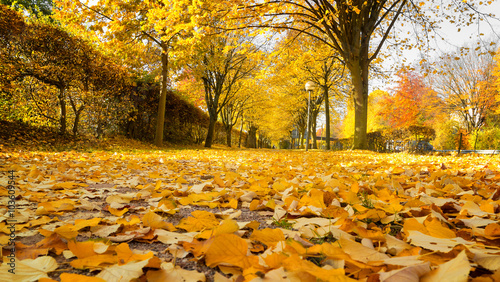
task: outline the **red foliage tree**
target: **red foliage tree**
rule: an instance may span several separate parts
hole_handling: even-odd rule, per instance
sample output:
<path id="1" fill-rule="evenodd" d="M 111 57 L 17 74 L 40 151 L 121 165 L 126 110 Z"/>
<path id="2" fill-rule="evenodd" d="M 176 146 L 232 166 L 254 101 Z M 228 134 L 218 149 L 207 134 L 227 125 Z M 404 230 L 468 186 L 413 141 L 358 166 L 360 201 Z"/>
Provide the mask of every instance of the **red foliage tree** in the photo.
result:
<path id="1" fill-rule="evenodd" d="M 421 75 L 413 71 L 403 69 L 397 74 L 400 79 L 393 95 L 385 97 L 382 101 L 382 110 L 378 113 L 383 119 L 387 120 L 390 126 L 394 128 L 402 128 L 412 126 L 427 126 L 431 124 L 439 112 L 440 105 L 440 101 L 436 93 L 425 84 Z"/>

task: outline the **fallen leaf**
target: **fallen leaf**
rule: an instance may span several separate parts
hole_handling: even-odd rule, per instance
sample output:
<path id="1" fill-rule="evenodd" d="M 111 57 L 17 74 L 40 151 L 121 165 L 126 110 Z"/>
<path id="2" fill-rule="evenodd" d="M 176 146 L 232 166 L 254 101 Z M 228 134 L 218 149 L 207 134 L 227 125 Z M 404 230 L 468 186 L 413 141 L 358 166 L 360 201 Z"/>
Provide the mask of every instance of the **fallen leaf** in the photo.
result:
<path id="1" fill-rule="evenodd" d="M 421 277 L 431 271 L 430 265 L 429 261 L 425 263 L 418 264 L 416 265 L 408 266 L 404 268 L 387 272 L 383 272 L 379 274 L 379 278 L 381 282 L 398 282 L 402 281 L 409 282 L 419 282 Z"/>
<path id="2" fill-rule="evenodd" d="M 99 273 L 96 277 L 104 279 L 105 281 L 114 282 L 128 282 L 132 280 L 132 279 L 136 279 L 143 275 L 143 268 L 149 263 L 149 259 L 137 262 L 130 262 L 126 264 L 122 265 L 114 265 L 106 268 Z"/>
<path id="3" fill-rule="evenodd" d="M 433 270 L 422 277 L 420 281 L 425 282 L 431 282 L 454 281 L 459 282 L 464 281 L 468 281 L 469 277 L 469 273 L 471 269 L 471 266 L 464 250 L 457 257 L 443 264 L 439 265 L 437 269 Z"/>
<path id="4" fill-rule="evenodd" d="M 14 270 L 15 268 L 15 275 L 8 270 L 12 268 L 7 263 L 3 263 L 0 267 L 0 281 L 17 281 L 15 282 L 33 281 L 37 280 L 41 278 L 48 278 L 48 273 L 53 271 L 57 269 L 58 265 L 55 259 L 49 256 L 44 256 L 33 259 L 16 260 Z"/>
<path id="5" fill-rule="evenodd" d="M 162 269 L 157 271 L 148 271 L 146 275 L 147 282 L 160 282 L 167 281 L 178 282 L 191 281 L 195 282 L 199 281 L 202 282 L 206 281 L 205 274 L 199 272 L 195 270 L 186 270 L 174 265 L 171 263 L 162 263 Z"/>
<path id="6" fill-rule="evenodd" d="M 205 211 L 196 210 L 191 213 L 192 216 L 185 218 L 184 217 L 176 227 L 183 229 L 189 232 L 199 231 L 216 227 L 219 223 L 214 214 L 209 212 Z"/>
<path id="7" fill-rule="evenodd" d="M 254 230 L 251 235 L 249 239 L 252 240 L 258 241 L 264 244 L 269 247 L 274 247 L 278 242 L 286 240 L 285 239 L 285 237 L 283 233 L 280 229 L 276 229 L 264 228 L 266 229 L 258 230 Z"/>
<path id="8" fill-rule="evenodd" d="M 101 278 L 83 275 L 70 273 L 62 273 L 60 276 L 61 282 L 106 282 L 105 280 Z"/>
<path id="9" fill-rule="evenodd" d="M 213 239 L 213 240 L 205 254 L 205 259 L 207 266 L 214 267 L 219 264 L 224 263 L 240 267 L 244 269 L 253 266 L 258 265 L 258 258 L 253 255 L 247 255 L 248 249 L 248 245 L 246 241 L 238 236 L 233 234 L 221 234 Z"/>

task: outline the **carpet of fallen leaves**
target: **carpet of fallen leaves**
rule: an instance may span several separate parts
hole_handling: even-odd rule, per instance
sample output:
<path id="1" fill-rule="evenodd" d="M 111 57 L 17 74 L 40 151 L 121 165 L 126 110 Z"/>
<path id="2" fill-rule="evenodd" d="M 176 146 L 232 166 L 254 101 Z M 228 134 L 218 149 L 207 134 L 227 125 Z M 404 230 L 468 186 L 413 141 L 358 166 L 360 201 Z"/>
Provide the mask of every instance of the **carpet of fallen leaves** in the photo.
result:
<path id="1" fill-rule="evenodd" d="M 4 148 L 0 153 L 0 243 L 3 247 L 3 262 L 0 266 L 0 281 L 325 281 L 365 280 L 370 281 L 500 281 L 500 227 L 499 223 L 500 165 L 498 157 L 484 156 L 421 156 L 406 154 L 381 154 L 364 151 L 314 152 L 271 150 L 146 150 L 42 152 Z M 15 274 L 9 273 L 10 238 L 13 231 L 9 208 L 9 190 L 15 186 Z M 15 185 L 9 186 L 9 170 L 15 175 Z"/>

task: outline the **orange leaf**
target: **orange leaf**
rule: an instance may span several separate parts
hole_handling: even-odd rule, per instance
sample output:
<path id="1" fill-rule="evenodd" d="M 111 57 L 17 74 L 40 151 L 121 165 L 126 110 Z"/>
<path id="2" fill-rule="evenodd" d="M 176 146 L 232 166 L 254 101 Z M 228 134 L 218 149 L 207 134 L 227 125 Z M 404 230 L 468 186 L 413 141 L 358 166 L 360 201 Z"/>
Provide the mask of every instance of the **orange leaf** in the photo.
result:
<path id="1" fill-rule="evenodd" d="M 76 238 L 77 235 L 78 237 L 78 231 L 75 227 L 75 226 L 71 224 L 67 224 L 54 229 L 54 232 L 58 234 L 62 237 L 66 239 L 71 239 Z"/>
<path id="2" fill-rule="evenodd" d="M 182 241 L 180 242 L 185 250 L 192 253 L 195 257 L 199 257 L 205 254 L 207 251 L 213 240 L 213 237 L 207 240 L 197 240 L 195 239 L 191 242 Z"/>
<path id="3" fill-rule="evenodd" d="M 115 250 L 117 254 L 119 266 L 120 265 L 126 264 L 132 261 L 141 261 L 146 260 L 154 256 L 153 252 L 151 252 L 151 251 L 146 254 L 134 254 L 127 243 L 122 243 L 117 246 Z"/>
<path id="4" fill-rule="evenodd" d="M 82 259 L 88 257 L 97 255 L 94 250 L 94 241 L 78 242 L 71 240 L 68 242 L 68 247 L 71 252 L 79 259 Z"/>
<path id="5" fill-rule="evenodd" d="M 497 223 L 489 223 L 485 228 L 485 235 L 490 236 L 500 236 L 500 225 Z"/>
<path id="6" fill-rule="evenodd" d="M 274 229 L 266 228 L 262 230 L 254 230 L 250 238 L 252 240 L 258 241 L 263 243 L 264 244 L 269 247 L 274 247 L 278 242 L 286 240 L 285 239 L 283 232 L 279 229 Z"/>
<path id="7" fill-rule="evenodd" d="M 220 222 L 216 219 L 214 214 L 209 212 L 205 211 L 196 210 L 191 213 L 192 216 L 185 218 L 183 218 L 177 226 L 177 227 L 185 230 L 189 232 L 200 231 L 205 229 L 209 229 L 218 226 Z"/>
<path id="8" fill-rule="evenodd" d="M 101 255 L 97 255 L 88 257 L 81 259 L 77 259 L 70 262 L 70 265 L 74 267 L 75 268 L 81 269 L 90 268 L 95 268 L 99 267 L 103 264 L 106 265 L 110 265 L 115 264 L 119 261 L 117 261 L 117 256 L 109 254 L 103 254 Z"/>
<path id="9" fill-rule="evenodd" d="M 441 238 L 455 238 L 456 236 L 455 232 L 454 232 L 450 229 L 444 226 L 443 225 L 437 218 L 433 218 L 429 221 L 424 221 L 424 224 L 427 230 L 428 230 L 428 234 L 434 237 Z"/>
<path id="10" fill-rule="evenodd" d="M 108 213 L 109 212 L 113 215 L 120 217 L 128 211 L 130 210 L 127 208 L 121 209 L 123 210 L 116 209 L 109 207 L 108 209 Z"/>
<path id="11" fill-rule="evenodd" d="M 170 231 L 174 231 L 175 227 L 170 223 L 163 220 L 163 217 L 151 211 L 150 211 L 144 215 L 142 219 L 144 226 L 147 226 L 156 229 L 165 229 Z"/>
<path id="12" fill-rule="evenodd" d="M 214 238 L 205 255 L 205 259 L 207 266 L 214 267 L 219 264 L 224 263 L 230 264 L 245 269 L 258 264 L 258 257 L 253 255 L 247 257 L 248 245 L 246 241 L 238 236 L 233 234 L 223 234 Z"/>
<path id="13" fill-rule="evenodd" d="M 95 277 L 77 274 L 71 273 L 63 273 L 60 275 L 61 281 L 62 282 L 104 282 L 106 281 L 101 278 Z"/>

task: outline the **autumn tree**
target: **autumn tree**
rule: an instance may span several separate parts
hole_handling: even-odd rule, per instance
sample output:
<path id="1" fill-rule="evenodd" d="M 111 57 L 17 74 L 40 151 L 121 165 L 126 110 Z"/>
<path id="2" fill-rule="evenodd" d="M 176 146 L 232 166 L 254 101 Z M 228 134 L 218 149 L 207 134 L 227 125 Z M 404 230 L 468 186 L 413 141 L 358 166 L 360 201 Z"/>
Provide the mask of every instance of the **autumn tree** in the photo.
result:
<path id="1" fill-rule="evenodd" d="M 207 135 L 205 142 L 205 147 L 211 148 L 214 136 L 215 124 L 223 108 L 234 100 L 240 88 L 240 82 L 251 75 L 257 65 L 251 58 L 251 42 L 245 42 L 246 38 L 235 35 L 224 34 L 207 38 L 203 43 L 198 45 L 194 55 L 192 58 L 193 62 L 190 67 L 191 67 L 195 76 L 202 82 L 204 89 L 205 100 L 210 119 Z"/>
<path id="2" fill-rule="evenodd" d="M 73 108 L 74 118 L 72 131 L 74 135 L 78 134 L 78 127 L 82 117 L 82 113 L 86 110 L 87 118 L 92 118 L 92 122 L 95 127 L 95 133 L 99 138 L 103 133 L 103 127 L 110 122 L 110 116 L 115 112 L 123 112 L 128 106 L 126 100 L 122 98 L 123 94 L 131 83 L 130 75 L 125 67 L 117 64 L 112 58 L 103 54 L 86 43 L 78 54 L 79 81 L 73 84 L 73 88 L 77 90 L 70 92 L 68 96 L 71 108 Z"/>
<path id="3" fill-rule="evenodd" d="M 437 67 L 437 72 L 431 79 L 439 94 L 445 101 L 447 109 L 458 116 L 468 132 L 473 134 L 484 126 L 488 115 L 494 112 L 498 107 L 498 101 L 494 98 L 498 96 L 498 91 L 494 88 L 495 79 L 493 73 L 495 64 L 494 59 L 495 49 L 495 45 L 491 45 L 488 50 L 480 47 L 472 49 L 466 54 L 462 54 L 460 49 L 455 52 L 443 55 L 441 59 L 436 63 Z"/>
<path id="4" fill-rule="evenodd" d="M 312 94 L 311 105 L 311 132 L 315 132 L 318 114 L 324 111 L 326 128 L 329 134 L 330 132 L 330 115 L 332 111 L 330 107 L 331 99 L 336 100 L 344 98 L 340 90 L 349 83 L 340 80 L 345 77 L 343 73 L 344 68 L 340 58 L 322 43 L 314 38 L 304 37 L 299 37 L 299 33 L 289 30 L 284 37 L 274 46 L 274 50 L 268 58 L 268 67 L 264 70 L 271 75 L 266 79 L 270 93 L 272 93 L 275 103 L 273 112 L 277 112 L 275 121 L 283 130 L 287 127 L 287 134 L 279 139 L 288 138 L 294 127 L 299 130 L 302 140 L 306 129 L 308 101 L 308 94 L 303 86 L 310 80 L 316 86 Z M 314 148 L 318 148 L 316 138 L 312 138 Z M 283 120 L 285 115 L 291 118 Z"/>
<path id="5" fill-rule="evenodd" d="M 182 42 L 189 42 L 193 39 L 184 35 L 191 33 L 196 22 L 193 13 L 199 10 L 197 4 L 187 0 L 163 1 L 141 1 L 101 0 L 91 5 L 78 1 L 57 0 L 55 3 L 58 8 L 55 17 L 70 28 L 86 34 L 110 48 L 124 63 L 144 72 L 156 71 L 159 67 L 161 82 L 160 101 L 159 105 L 155 138 L 155 144 L 159 146 L 163 144 L 165 109 L 169 80 L 169 71 L 172 64 L 172 52 L 177 51 L 176 47 Z"/>
<path id="6" fill-rule="evenodd" d="M 330 139 L 331 135 L 330 122 L 330 97 L 333 95 L 337 95 L 336 99 L 343 99 L 343 96 L 339 86 L 344 83 L 344 66 L 341 60 L 337 57 L 335 53 L 327 52 L 331 50 L 320 48 L 323 46 L 314 46 L 317 47 L 312 49 L 316 51 L 312 54 L 309 60 L 303 61 L 301 67 L 307 76 L 308 80 L 314 82 L 321 92 L 321 99 L 317 99 L 315 107 L 313 107 L 313 132 L 316 132 L 316 119 L 319 112 L 318 102 L 324 101 L 326 147 L 326 149 L 330 150 Z M 317 148 L 316 138 L 314 138 L 314 148 Z"/>
<path id="7" fill-rule="evenodd" d="M 398 74 L 399 80 L 393 95 L 385 96 L 382 102 L 382 110 L 377 113 L 384 119 L 388 121 L 389 127 L 396 128 L 406 128 L 410 126 L 421 126 L 430 125 L 434 118 L 439 112 L 442 106 L 441 101 L 437 96 L 436 92 L 424 84 L 423 76 L 413 71 L 402 69 Z"/>
<path id="8" fill-rule="evenodd" d="M 243 119 L 243 115 L 245 110 L 248 105 L 250 96 L 248 93 L 242 93 L 239 91 L 241 95 L 238 96 L 231 100 L 226 104 L 222 108 L 220 116 L 221 116 L 221 120 L 226 132 L 226 143 L 228 147 L 232 147 L 232 129 L 239 121 Z"/>

